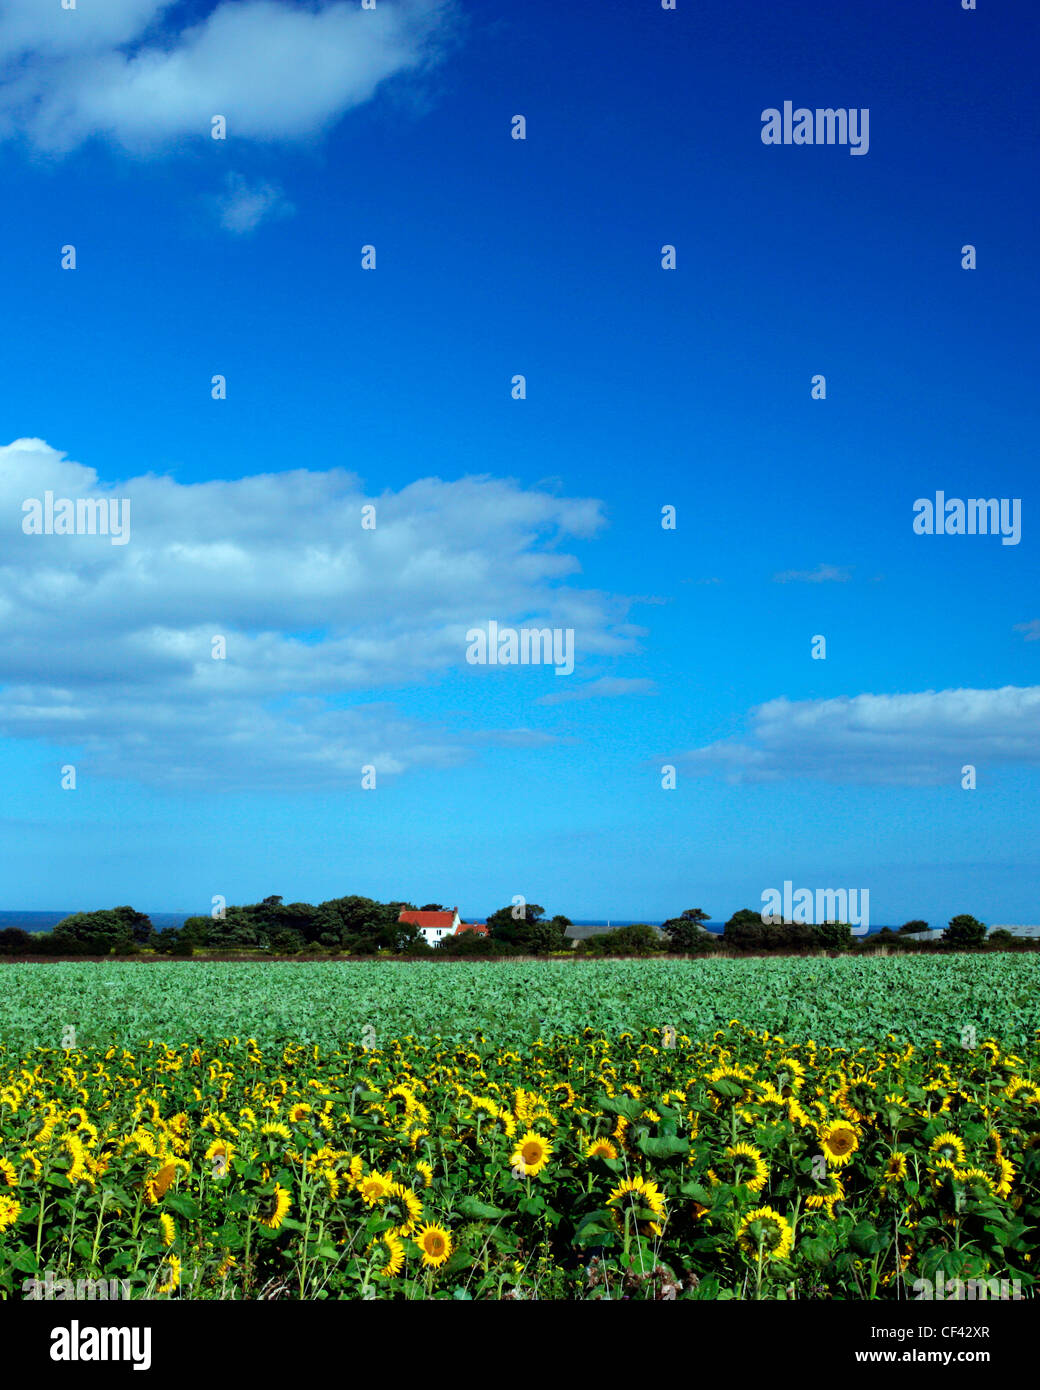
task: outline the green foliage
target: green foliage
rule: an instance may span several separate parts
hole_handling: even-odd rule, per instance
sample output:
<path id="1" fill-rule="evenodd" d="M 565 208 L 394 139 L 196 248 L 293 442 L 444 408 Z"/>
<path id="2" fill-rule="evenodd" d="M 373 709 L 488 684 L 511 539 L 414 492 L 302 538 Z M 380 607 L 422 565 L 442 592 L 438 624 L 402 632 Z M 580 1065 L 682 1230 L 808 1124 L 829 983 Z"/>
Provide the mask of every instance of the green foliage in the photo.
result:
<path id="1" fill-rule="evenodd" d="M 663 923 L 661 929 L 669 939 L 669 949 L 677 953 L 703 953 L 711 949 L 714 938 L 700 925 L 710 919 L 709 915 L 700 908 L 684 910 L 678 918 L 669 919 Z"/>
<path id="2" fill-rule="evenodd" d="M 592 956 L 648 956 L 659 953 L 664 946 L 654 928 L 646 924 L 634 924 L 587 937 L 579 941 L 577 949 L 581 954 Z"/>
<path id="3" fill-rule="evenodd" d="M 734 1017 L 775 1034 L 814 1038 L 821 1045 L 881 1044 L 889 1034 L 920 1047 L 936 1037 L 959 1049 L 962 1029 L 971 1023 L 980 1038 L 992 1035 L 1022 1046 L 1035 1035 L 1040 984 L 1040 955 L 1019 951 L 869 956 L 629 960 L 462 961 L 446 967 L 432 961 L 328 962 L 313 967 L 274 962 L 88 962 L 0 964 L 0 1041 L 9 1046 L 59 1046 L 64 1025 L 75 1024 L 82 1042 L 174 1036 L 254 1036 L 266 1043 L 292 1039 L 338 1045 L 371 1024 L 380 1038 L 412 1034 L 460 1039 L 484 1034 L 493 1044 L 510 1045 L 548 1031 L 578 1032 L 588 1025 L 614 1033 L 668 1024 L 692 1037 L 708 1037 Z"/>
<path id="4" fill-rule="evenodd" d="M 962 914 L 952 918 L 944 931 L 942 939 L 946 943 L 960 947 L 974 947 L 982 944 L 986 936 L 986 926 L 969 914 Z"/>
<path id="5" fill-rule="evenodd" d="M 25 955 L 31 953 L 33 942 L 32 934 L 18 928 L 8 928 L 0 931 L 0 956 L 12 956 Z"/>
<path id="6" fill-rule="evenodd" d="M 545 910 L 540 904 L 527 903 L 521 906 L 504 907 L 489 915 L 486 925 L 493 940 L 515 948 L 518 954 L 547 955 L 567 947 L 565 932 L 570 920 L 558 915 L 548 921 L 544 920 Z"/>
<path id="7" fill-rule="evenodd" d="M 929 928 L 929 924 L 925 921 L 918 919 L 914 919 L 903 924 L 899 929 L 899 934 L 918 934 L 926 932 Z"/>
<path id="8" fill-rule="evenodd" d="M 150 918 L 127 905 L 114 908 L 72 914 L 57 924 L 52 935 L 57 942 L 68 947 L 71 953 L 113 954 L 128 954 L 138 945 L 147 941 L 154 931 Z"/>
<path id="9" fill-rule="evenodd" d="M 827 922 L 816 925 L 813 930 L 817 942 L 828 949 L 844 949 L 850 947 L 853 942 L 852 929 L 850 923 L 838 922 Z"/>

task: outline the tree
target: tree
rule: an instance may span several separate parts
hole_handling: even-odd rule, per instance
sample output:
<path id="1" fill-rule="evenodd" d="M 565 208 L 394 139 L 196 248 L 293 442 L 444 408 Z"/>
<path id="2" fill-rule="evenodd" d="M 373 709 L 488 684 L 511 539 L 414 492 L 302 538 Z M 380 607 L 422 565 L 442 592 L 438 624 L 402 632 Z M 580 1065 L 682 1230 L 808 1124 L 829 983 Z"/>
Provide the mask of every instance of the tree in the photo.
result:
<path id="1" fill-rule="evenodd" d="M 568 945 L 564 927 L 558 924 L 558 918 L 547 921 L 540 920 L 525 924 L 526 929 L 518 934 L 515 944 L 528 954 L 539 955 L 547 955 L 566 949 Z"/>
<path id="2" fill-rule="evenodd" d="M 412 922 L 395 921 L 387 931 L 391 938 L 392 949 L 400 953 L 417 954 L 417 946 L 420 942 L 428 948 L 429 946 L 419 926 Z"/>
<path id="3" fill-rule="evenodd" d="M 433 911 L 438 912 L 448 910 L 438 903 L 428 903 L 417 909 L 422 912 Z"/>
<path id="4" fill-rule="evenodd" d="M 532 928 L 544 917 L 544 907 L 533 903 L 524 903 L 523 905 L 503 907 L 488 916 L 486 924 L 490 938 L 516 945 L 525 944 Z"/>
<path id="5" fill-rule="evenodd" d="M 354 953 L 369 954 L 383 946 L 395 950 L 400 927 L 397 919 L 402 908 L 415 909 L 413 904 L 401 902 L 382 903 L 364 896 L 351 895 L 322 902 L 315 911 L 316 936 L 326 942 L 330 936 L 345 949 Z"/>
<path id="6" fill-rule="evenodd" d="M 89 954 L 128 954 L 136 944 L 147 941 L 153 930 L 150 918 L 127 905 L 115 908 L 73 914 L 56 924 L 53 934 L 57 945 L 68 948 L 70 953 Z"/>
<path id="7" fill-rule="evenodd" d="M 952 918 L 943 933 L 942 939 L 944 943 L 962 947 L 974 947 L 983 943 L 986 936 L 986 926 L 969 914 L 962 914 Z"/>
<path id="8" fill-rule="evenodd" d="M 765 944 L 766 932 L 761 913 L 750 909 L 741 909 L 734 913 L 724 926 L 723 940 L 725 945 L 740 949 L 760 948 Z"/>
<path id="9" fill-rule="evenodd" d="M 181 929 L 181 936 L 194 947 L 204 947 L 210 944 L 210 931 L 214 919 L 207 916 L 197 915 L 186 918 Z"/>
<path id="10" fill-rule="evenodd" d="M 701 924 L 710 920 L 709 915 L 700 908 L 684 910 L 678 918 L 669 919 L 663 923 L 661 929 L 669 939 L 669 950 L 677 952 L 703 951 L 706 947 L 704 938 L 709 936 Z"/>
<path id="11" fill-rule="evenodd" d="M 582 954 L 597 956 L 621 955 L 647 956 L 661 951 L 661 941 L 655 929 L 647 924 L 634 924 L 584 938 L 579 944 L 579 949 Z"/>
<path id="12" fill-rule="evenodd" d="M 915 919 L 903 924 L 898 930 L 900 934 L 920 934 L 930 929 L 929 925 L 926 921 Z"/>
<path id="13" fill-rule="evenodd" d="M 840 949 L 850 947 L 853 941 L 851 924 L 842 922 L 824 922 L 815 926 L 814 931 L 820 945 L 829 949 Z"/>
<path id="14" fill-rule="evenodd" d="M 32 935 L 22 929 L 12 927 L 0 931 L 0 956 L 11 956 L 26 955 L 32 953 L 33 945 Z"/>

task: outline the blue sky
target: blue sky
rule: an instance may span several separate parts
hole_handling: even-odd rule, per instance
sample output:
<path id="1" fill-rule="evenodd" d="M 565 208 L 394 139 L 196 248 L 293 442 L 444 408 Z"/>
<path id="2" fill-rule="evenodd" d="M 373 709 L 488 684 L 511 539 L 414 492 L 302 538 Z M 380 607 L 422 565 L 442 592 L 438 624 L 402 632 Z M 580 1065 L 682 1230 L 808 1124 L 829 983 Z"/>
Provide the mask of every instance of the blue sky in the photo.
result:
<path id="1" fill-rule="evenodd" d="M 0 906 L 207 911 L 212 896 L 317 900 L 346 893 L 449 903 L 478 916 L 520 895 L 573 917 L 663 917 L 698 904 L 720 919 L 782 885 L 868 888 L 875 923 L 972 911 L 988 922 L 1037 921 L 1040 610 L 1033 525 L 1037 391 L 1036 11 L 1024 3 L 991 7 L 733 3 L 408 3 L 92 0 L 72 12 L 11 0 L 0 11 L 4 431 L 0 443 L 0 771 L 3 781 Z M 575 670 L 467 664 L 465 633 L 490 621 L 574 629 Z M 23 502 L 44 494 L 130 498 L 131 539 L 23 534 Z M 870 110 L 870 147 L 763 145 L 762 111 L 782 104 Z M 913 503 L 935 495 L 1021 499 L 1021 538 L 913 534 Z M 978 269 L 961 269 L 962 245 L 977 247 Z M 210 138 L 212 115 L 227 117 L 227 139 Z"/>

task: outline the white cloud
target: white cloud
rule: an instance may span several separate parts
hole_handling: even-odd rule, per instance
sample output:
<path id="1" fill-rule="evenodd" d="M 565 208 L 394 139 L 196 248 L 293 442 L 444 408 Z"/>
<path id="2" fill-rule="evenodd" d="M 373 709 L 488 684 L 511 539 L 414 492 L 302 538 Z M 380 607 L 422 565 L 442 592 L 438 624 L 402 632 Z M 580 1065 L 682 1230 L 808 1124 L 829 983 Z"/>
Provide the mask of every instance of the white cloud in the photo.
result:
<path id="1" fill-rule="evenodd" d="M 236 172 L 227 176 L 224 193 L 215 201 L 221 226 L 234 234 L 243 235 L 254 231 L 262 221 L 291 215 L 295 211 L 279 186 L 265 181 L 251 182 Z"/>
<path id="2" fill-rule="evenodd" d="M 942 783 L 958 787 L 962 765 L 1040 764 L 1040 687 L 1007 687 L 990 690 L 956 689 L 892 695 L 863 694 L 853 697 L 806 701 L 772 700 L 751 711 L 748 740 L 724 740 L 680 755 L 677 761 L 697 775 L 719 774 L 734 782 L 777 781 L 806 778 L 836 783 L 921 785 Z"/>
<path id="3" fill-rule="evenodd" d="M 809 571 L 790 570 L 779 573 L 773 576 L 773 581 L 779 583 L 801 582 L 810 583 L 838 582 L 843 583 L 849 581 L 851 574 L 849 568 L 820 563 L 815 570 Z"/>
<path id="4" fill-rule="evenodd" d="M 602 677 L 575 688 L 553 692 L 541 697 L 539 703 L 547 705 L 598 698 L 613 698 L 634 695 L 650 694 L 655 692 L 655 685 L 652 680 L 643 678 Z"/>
<path id="5" fill-rule="evenodd" d="M 376 10 L 364 10 L 353 0 L 301 5 L 294 0 L 221 0 L 202 21 L 174 31 L 161 22 L 178 14 L 178 6 L 157 0 L 82 0 L 81 7 L 67 11 L 41 0 L 10 0 L 0 21 L 0 133 L 23 132 L 41 148 L 62 152 L 97 134 L 140 153 L 181 137 L 209 138 L 211 117 L 224 115 L 230 139 L 296 140 L 318 133 L 352 108 L 369 100 L 380 84 L 392 76 L 420 70 L 437 61 L 454 28 L 455 0 L 380 0 Z"/>
<path id="6" fill-rule="evenodd" d="M 64 10 L 59 3 L 46 3 L 42 0 L 5 0 L 0 19 L 0 60 L 30 57 L 34 55 L 57 55 L 103 51 L 135 40 L 167 10 L 173 8 L 177 0 L 81 0 L 75 10 Z"/>
<path id="7" fill-rule="evenodd" d="M 1023 632 L 1024 636 L 1024 640 L 1028 642 L 1040 640 L 1040 619 L 1034 619 L 1027 622 L 1019 623 L 1014 626 L 1014 630 Z"/>
<path id="8" fill-rule="evenodd" d="M 442 765 L 465 755 L 474 742 L 468 735 L 442 733 L 359 701 L 452 674 L 486 680 L 488 672 L 465 664 L 466 631 L 489 618 L 575 628 L 578 658 L 632 652 L 638 630 L 627 624 L 622 601 L 573 585 L 578 562 L 560 548 L 562 541 L 593 536 L 604 523 L 599 501 L 554 496 L 493 477 L 424 478 L 396 492 L 370 498 L 352 473 L 304 469 L 186 485 L 149 473 L 112 487 L 39 439 L 0 446 L 0 619 L 6 636 L 0 664 L 0 733 L 84 747 L 94 770 L 164 782 L 325 784 L 370 761 L 386 772 L 419 762 Z M 130 543 L 113 546 L 105 536 L 23 535 L 23 502 L 50 490 L 56 497 L 109 496 L 130 499 Z M 376 530 L 362 530 L 362 505 L 376 505 Z M 212 637 L 227 639 L 228 660 L 212 660 Z"/>

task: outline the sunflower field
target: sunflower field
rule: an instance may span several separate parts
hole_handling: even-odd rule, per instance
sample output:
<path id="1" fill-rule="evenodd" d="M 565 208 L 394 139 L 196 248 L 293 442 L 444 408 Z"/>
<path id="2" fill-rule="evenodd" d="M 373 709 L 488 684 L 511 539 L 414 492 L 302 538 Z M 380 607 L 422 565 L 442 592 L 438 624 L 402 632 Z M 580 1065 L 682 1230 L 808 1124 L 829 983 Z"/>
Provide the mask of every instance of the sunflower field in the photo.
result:
<path id="1" fill-rule="evenodd" d="M 917 1278 L 1007 1278 L 1033 1297 L 1040 1218 L 1040 1038 L 1011 1050 L 990 1038 L 970 1047 L 898 1040 L 847 1048 L 780 1036 L 733 1020 L 700 1038 L 670 1027 L 607 1033 L 591 1027 L 510 1047 L 479 1033 L 462 1043 L 409 1035 L 377 1045 L 262 1044 L 255 1039 L 0 1049 L 0 1296 L 19 1300 L 31 1278 L 123 1280 L 135 1298 L 658 1299 L 891 1299 L 910 1296 Z"/>

